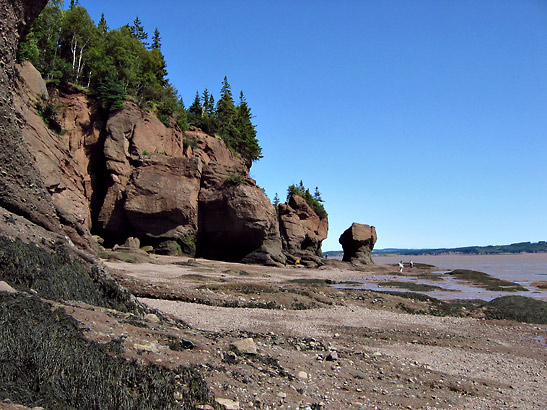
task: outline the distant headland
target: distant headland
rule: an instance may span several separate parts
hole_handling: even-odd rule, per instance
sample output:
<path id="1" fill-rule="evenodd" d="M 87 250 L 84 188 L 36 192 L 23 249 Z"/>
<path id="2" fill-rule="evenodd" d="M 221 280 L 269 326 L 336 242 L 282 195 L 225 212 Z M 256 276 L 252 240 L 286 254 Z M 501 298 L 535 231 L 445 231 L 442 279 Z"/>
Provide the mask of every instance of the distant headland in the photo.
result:
<path id="1" fill-rule="evenodd" d="M 419 249 L 390 248 L 373 250 L 373 255 L 424 255 L 459 254 L 476 255 L 526 253 L 538 253 L 547 252 L 547 241 L 541 241 L 537 242 L 523 242 L 506 245 L 473 246 L 454 248 Z M 343 256 L 343 251 L 328 251 L 323 254 L 328 257 L 334 257 Z"/>

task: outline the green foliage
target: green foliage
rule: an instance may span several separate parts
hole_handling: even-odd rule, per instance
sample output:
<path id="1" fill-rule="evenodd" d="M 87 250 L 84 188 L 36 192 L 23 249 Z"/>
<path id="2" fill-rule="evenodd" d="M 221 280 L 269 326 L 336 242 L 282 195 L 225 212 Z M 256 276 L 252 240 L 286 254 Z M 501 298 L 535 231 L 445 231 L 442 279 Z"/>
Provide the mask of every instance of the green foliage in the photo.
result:
<path id="1" fill-rule="evenodd" d="M 186 130 L 191 125 L 199 128 L 211 135 L 219 135 L 230 149 L 240 155 L 249 165 L 263 156 L 256 136 L 256 130 L 253 124 L 251 111 L 242 93 L 238 105 L 234 104 L 230 84 L 225 76 L 223 82 L 218 103 L 206 87 L 201 95 L 197 92 L 193 103 L 187 111 L 174 86 L 168 82 L 165 58 L 161 50 L 161 36 L 156 27 L 150 46 L 147 41 L 148 35 L 138 17 L 132 22 L 117 29 L 110 29 L 103 14 L 98 24 L 94 24 L 85 8 L 73 2 L 68 9 L 62 10 L 62 0 L 50 1 L 42 13 L 36 20 L 27 37 L 19 46 L 18 57 L 19 61 L 30 60 L 46 79 L 55 82 L 69 81 L 75 84 L 89 89 L 96 96 L 104 108 L 113 111 L 123 109 L 124 98 L 129 97 L 142 107 L 157 109 L 158 118 L 167 126 L 174 124 L 181 130 Z"/>
<path id="2" fill-rule="evenodd" d="M 300 181 L 299 185 L 291 185 L 288 187 L 287 200 L 288 202 L 292 195 L 297 195 L 301 196 L 320 218 L 320 219 L 324 219 L 328 216 L 326 211 L 323 206 L 321 196 L 317 187 L 316 187 L 314 196 L 310 193 L 309 189 L 305 188 L 302 181 Z"/>
<path id="3" fill-rule="evenodd" d="M 170 127 L 171 126 L 170 121 L 170 117 L 164 112 L 159 112 L 157 113 L 157 117 L 166 127 Z"/>
<path id="4" fill-rule="evenodd" d="M 112 75 L 108 75 L 105 79 L 98 84 L 95 94 L 99 102 L 101 102 L 102 107 L 108 110 L 113 111 L 122 110 L 124 107 L 124 101 L 126 93 L 124 88 Z"/>
<path id="5" fill-rule="evenodd" d="M 185 138 L 183 141 L 183 145 L 186 149 L 186 147 L 190 147 L 194 149 L 198 147 L 198 140 L 195 138 Z"/>
<path id="6" fill-rule="evenodd" d="M 280 201 L 279 197 L 277 193 L 276 192 L 273 200 L 273 204 L 275 208 L 278 215 L 279 215 L 279 207 Z"/>
<path id="7" fill-rule="evenodd" d="M 230 174 L 225 180 L 226 183 L 234 185 L 239 185 L 244 182 L 245 178 L 245 172 L 242 171 L 238 169 L 233 169 Z"/>
<path id="8" fill-rule="evenodd" d="M 48 128 L 58 133 L 62 132 L 58 119 L 58 115 L 59 105 L 54 100 L 46 98 L 43 94 L 40 99 L 36 102 L 35 107 L 39 115 L 42 119 Z"/>

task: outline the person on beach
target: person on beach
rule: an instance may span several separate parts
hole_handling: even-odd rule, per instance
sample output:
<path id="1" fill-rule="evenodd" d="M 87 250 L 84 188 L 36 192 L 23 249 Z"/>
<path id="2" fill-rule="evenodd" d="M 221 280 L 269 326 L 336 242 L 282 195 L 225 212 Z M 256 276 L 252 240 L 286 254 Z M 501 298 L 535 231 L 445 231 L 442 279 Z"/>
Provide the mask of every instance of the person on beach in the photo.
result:
<path id="1" fill-rule="evenodd" d="M 401 274 L 403 272 L 403 268 L 404 266 L 402 261 L 400 261 L 398 265 L 399 265 L 400 271 Z"/>
<path id="2" fill-rule="evenodd" d="M 412 260 L 410 260 L 409 265 L 412 270 L 414 268 L 414 264 Z"/>

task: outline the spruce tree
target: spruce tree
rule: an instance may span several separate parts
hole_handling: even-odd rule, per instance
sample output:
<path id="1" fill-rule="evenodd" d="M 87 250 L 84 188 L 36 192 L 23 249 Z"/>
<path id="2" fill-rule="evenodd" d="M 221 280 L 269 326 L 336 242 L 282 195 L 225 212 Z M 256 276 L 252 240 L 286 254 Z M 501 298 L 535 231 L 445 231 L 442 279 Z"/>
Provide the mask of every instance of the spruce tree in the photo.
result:
<path id="1" fill-rule="evenodd" d="M 238 133 L 239 140 L 236 142 L 237 144 L 236 150 L 246 159 L 252 162 L 262 157 L 261 153 L 261 149 L 256 138 L 256 130 L 251 120 L 252 116 L 251 111 L 244 96 L 243 91 L 241 91 L 239 104 L 237 108 L 236 126 Z"/>
<path id="2" fill-rule="evenodd" d="M 108 26 L 105 18 L 104 13 L 101 13 L 101 17 L 99 22 L 97 26 L 99 30 L 100 33 L 104 35 L 109 31 L 109 27 Z"/>
<path id="3" fill-rule="evenodd" d="M 204 113 L 205 115 L 205 113 L 209 115 L 214 115 L 214 109 L 215 111 L 214 104 L 214 98 L 212 94 L 210 94 L 207 88 L 205 88 L 202 94 L 203 109 Z"/>
<path id="4" fill-rule="evenodd" d="M 236 150 L 236 142 L 238 139 L 237 130 L 235 127 L 235 122 L 237 114 L 232 95 L 231 88 L 225 75 L 222 85 L 220 98 L 217 103 L 216 114 L 216 118 L 218 122 L 218 131 L 221 137 L 229 147 Z"/>
<path id="5" fill-rule="evenodd" d="M 152 50 L 155 49 L 161 50 L 161 39 L 159 31 L 157 27 L 156 27 L 154 31 L 154 34 L 152 39 L 151 48 Z"/>
<path id="6" fill-rule="evenodd" d="M 196 93 L 195 98 L 194 100 L 188 111 L 192 116 L 201 117 L 202 115 L 202 106 L 200 100 L 199 92 L 197 90 Z"/>
<path id="7" fill-rule="evenodd" d="M 144 30 L 144 28 L 138 16 L 133 20 L 133 25 L 129 27 L 132 35 L 142 43 L 143 45 L 148 46 L 148 43 L 145 41 L 148 39 L 148 35 Z"/>

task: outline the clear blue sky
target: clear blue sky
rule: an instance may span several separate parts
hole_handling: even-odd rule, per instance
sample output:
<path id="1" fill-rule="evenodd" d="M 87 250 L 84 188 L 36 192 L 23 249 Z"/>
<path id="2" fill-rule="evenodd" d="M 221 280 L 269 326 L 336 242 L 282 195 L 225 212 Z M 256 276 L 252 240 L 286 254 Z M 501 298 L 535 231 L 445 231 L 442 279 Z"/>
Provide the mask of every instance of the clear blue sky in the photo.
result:
<path id="1" fill-rule="evenodd" d="M 318 185 L 329 214 L 329 236 L 323 243 L 323 251 L 341 249 L 337 238 L 354 222 L 375 225 L 379 237 L 376 247 L 449 247 L 547 240 L 547 0 L 374 0 L 156 1 L 80 1 L 97 23 L 102 11 L 112 29 L 139 18 L 150 35 L 158 27 L 171 81 L 189 107 L 197 90 L 209 89 L 217 100 L 223 77 L 227 76 L 236 97 L 242 89 L 252 110 L 264 158 L 254 164 L 250 174 L 272 199 L 277 192 L 283 200 L 288 186 L 301 180 L 312 190 Z"/>

